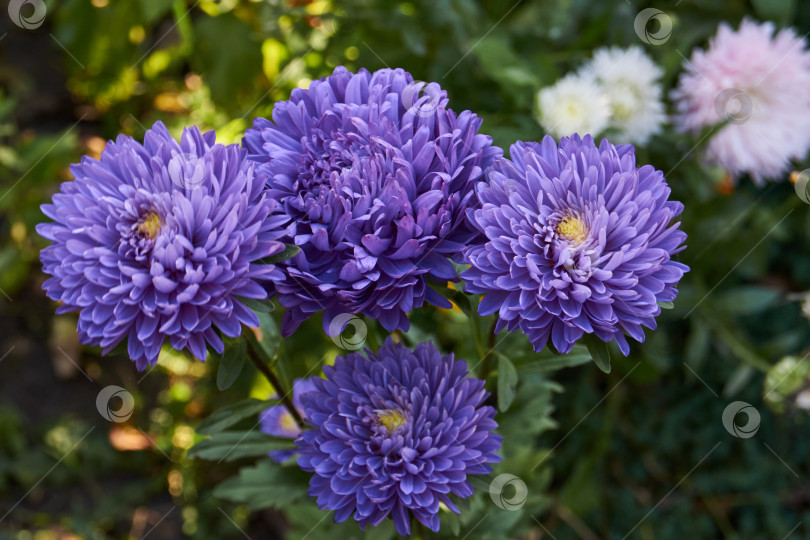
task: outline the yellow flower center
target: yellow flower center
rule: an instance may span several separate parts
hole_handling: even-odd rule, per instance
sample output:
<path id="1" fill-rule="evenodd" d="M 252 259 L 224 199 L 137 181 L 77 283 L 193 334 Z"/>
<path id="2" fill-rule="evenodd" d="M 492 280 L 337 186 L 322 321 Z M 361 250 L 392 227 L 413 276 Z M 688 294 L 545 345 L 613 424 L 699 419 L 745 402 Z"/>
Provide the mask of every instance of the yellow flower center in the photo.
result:
<path id="1" fill-rule="evenodd" d="M 625 104 L 615 103 L 613 109 L 613 113 L 616 118 L 620 120 L 627 120 L 632 117 L 633 109 L 629 106 Z"/>
<path id="2" fill-rule="evenodd" d="M 390 409 L 388 410 L 378 411 L 378 418 L 380 423 L 385 426 L 388 431 L 392 432 L 397 428 L 404 424 L 405 418 L 401 411 L 394 409 Z"/>
<path id="3" fill-rule="evenodd" d="M 564 102 L 562 106 L 566 113 L 569 118 L 574 118 L 579 119 L 582 105 L 580 101 L 573 99 L 569 99 Z"/>
<path id="4" fill-rule="evenodd" d="M 148 213 L 140 222 L 137 229 L 138 233 L 146 238 L 153 239 L 157 236 L 160 231 L 163 223 L 157 213 L 153 211 Z"/>
<path id="5" fill-rule="evenodd" d="M 291 431 L 296 430 L 298 426 L 294 418 L 289 412 L 285 412 L 281 418 L 281 424 L 282 428 L 286 431 Z"/>
<path id="6" fill-rule="evenodd" d="M 580 243 L 585 240 L 587 233 L 586 227 L 582 220 L 577 217 L 568 214 L 556 227 L 556 232 L 571 242 Z"/>
<path id="7" fill-rule="evenodd" d="M 618 80 L 614 86 L 614 96 L 611 100 L 612 112 L 614 117 L 618 120 L 625 121 L 633 117 L 636 113 L 640 104 L 644 99 L 636 84 L 623 80 Z"/>

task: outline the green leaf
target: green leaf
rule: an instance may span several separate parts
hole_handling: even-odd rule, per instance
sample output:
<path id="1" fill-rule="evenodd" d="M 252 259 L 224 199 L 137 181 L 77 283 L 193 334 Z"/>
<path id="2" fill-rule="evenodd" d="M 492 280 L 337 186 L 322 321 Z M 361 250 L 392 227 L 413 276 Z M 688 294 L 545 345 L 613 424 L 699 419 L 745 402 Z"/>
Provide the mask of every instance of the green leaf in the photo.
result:
<path id="1" fill-rule="evenodd" d="M 610 356 L 608 344 L 592 334 L 585 334 L 583 340 L 595 363 L 598 368 L 605 373 L 610 373 L 611 369 L 610 362 Z"/>
<path id="2" fill-rule="evenodd" d="M 270 452 L 278 450 L 288 450 L 294 448 L 294 443 L 293 439 L 274 438 L 258 430 L 248 431 L 226 432 L 218 433 L 200 442 L 189 450 L 189 456 L 209 460 L 224 460 L 228 462 L 247 457 L 265 456 Z"/>
<path id="3" fill-rule="evenodd" d="M 228 390 L 236 380 L 241 373 L 246 362 L 246 343 L 244 339 L 238 338 L 226 338 L 224 352 L 219 358 L 219 364 L 217 374 L 217 386 L 220 391 Z"/>
<path id="4" fill-rule="evenodd" d="M 196 432 L 203 435 L 211 435 L 221 432 L 246 418 L 256 414 L 278 403 L 276 400 L 263 401 L 251 398 L 218 409 L 198 425 Z"/>
<path id="5" fill-rule="evenodd" d="M 690 327 L 690 331 L 686 339 L 684 350 L 684 360 L 693 369 L 698 370 L 700 365 L 706 357 L 709 351 L 711 343 L 711 333 L 708 325 L 703 322 L 697 315 L 694 315 Z"/>
<path id="6" fill-rule="evenodd" d="M 451 511 L 447 511 L 440 514 L 442 521 L 447 524 L 453 536 L 458 537 L 460 533 L 461 524 L 459 516 L 455 513 Z"/>
<path id="7" fill-rule="evenodd" d="M 706 320 L 713 326 L 717 336 L 728 348 L 731 352 L 744 362 L 761 371 L 766 372 L 770 369 L 771 365 L 759 355 L 754 346 L 741 334 L 716 318 Z"/>
<path id="8" fill-rule="evenodd" d="M 411 322 L 410 329 L 403 336 L 410 346 L 414 346 L 420 343 L 427 342 L 436 342 L 437 340 L 435 334 L 420 328 L 415 322 Z M 71 326 L 71 331 L 75 332 L 75 328 Z"/>
<path id="9" fill-rule="evenodd" d="M 562 487 L 559 496 L 559 500 L 568 507 L 573 507 L 578 512 L 587 512 L 599 506 L 601 500 L 599 496 L 600 491 L 597 471 L 606 450 L 600 447 L 589 447 L 589 451 L 577 461 Z"/>
<path id="10" fill-rule="evenodd" d="M 267 313 L 256 313 L 260 323 L 258 328 L 245 333 L 245 337 L 250 341 L 254 349 L 258 351 L 265 363 L 272 364 L 275 360 L 280 348 L 282 339 L 275 321 L 271 315 Z"/>
<path id="11" fill-rule="evenodd" d="M 722 391 L 722 396 L 728 399 L 740 392 L 747 384 L 750 381 L 751 377 L 757 373 L 755 369 L 749 365 L 741 364 L 736 367 L 726 383 Z"/>
<path id="12" fill-rule="evenodd" d="M 263 258 L 257 261 L 258 264 L 273 264 L 278 263 L 291 258 L 298 254 L 300 252 L 300 248 L 297 246 L 288 244 L 283 251 L 268 257 Z"/>
<path id="13" fill-rule="evenodd" d="M 250 309 L 257 313 L 270 313 L 274 311 L 275 307 L 271 299 L 267 299 L 261 300 L 249 298 L 241 297 L 237 297 L 237 299 Z"/>
<path id="14" fill-rule="evenodd" d="M 451 289 L 443 285 L 430 283 L 431 288 L 455 304 L 467 317 L 471 316 L 470 300 L 468 298 L 462 291 Z"/>
<path id="15" fill-rule="evenodd" d="M 241 468 L 237 476 L 227 479 L 216 487 L 212 493 L 217 497 L 241 503 L 247 503 L 253 511 L 269 507 L 281 507 L 300 499 L 306 495 L 306 477 L 298 475 L 294 469 L 287 467 L 283 467 L 268 460 L 263 460 L 254 465 Z"/>
<path id="16" fill-rule="evenodd" d="M 715 305 L 720 309 L 733 315 L 747 315 L 761 312 L 775 305 L 782 296 L 778 290 L 755 286 L 736 287 L 735 288 L 718 295 Z"/>
<path id="17" fill-rule="evenodd" d="M 674 302 L 670 301 L 668 302 L 658 302 L 659 308 L 660 306 L 662 310 L 663 309 L 669 310 L 674 309 Z"/>
<path id="18" fill-rule="evenodd" d="M 568 354 L 562 355 L 556 354 L 550 357 L 540 357 L 536 359 L 531 359 L 527 362 L 522 364 L 517 368 L 520 373 L 540 373 L 554 371 L 568 367 L 575 367 L 592 361 L 592 356 L 587 347 L 583 345 L 576 344 Z"/>
<path id="19" fill-rule="evenodd" d="M 426 52 L 426 38 L 423 32 L 418 27 L 414 27 L 409 31 L 401 33 L 405 46 L 416 56 L 425 56 Z"/>
<path id="20" fill-rule="evenodd" d="M 510 39 L 505 35 L 493 35 L 485 37 L 480 45 L 474 49 L 474 53 L 477 57 L 483 70 L 487 73 L 491 80 L 496 81 L 502 86 L 504 93 L 519 95 L 522 88 L 530 88 L 535 89 L 539 87 L 541 83 L 534 71 L 528 67 L 515 51 Z"/>
<path id="21" fill-rule="evenodd" d="M 507 410 L 514 400 L 515 396 L 515 390 L 518 380 L 518 373 L 511 361 L 504 355 L 497 353 L 498 359 L 498 376 L 497 387 L 498 409 L 502 412 Z"/>
<path id="22" fill-rule="evenodd" d="M 552 418 L 554 394 L 562 392 L 562 387 L 556 383 L 548 380 L 543 375 L 529 374 L 527 379 L 521 379 L 522 383 L 517 387 L 516 396 L 507 413 L 498 415 L 499 432 L 510 444 L 510 448 L 531 448 L 535 446 L 539 434 L 558 426 Z"/>
<path id="23" fill-rule="evenodd" d="M 787 24 L 792 19 L 796 9 L 796 0 L 752 0 L 753 7 L 759 18 L 764 19 L 770 19 L 782 24 Z"/>

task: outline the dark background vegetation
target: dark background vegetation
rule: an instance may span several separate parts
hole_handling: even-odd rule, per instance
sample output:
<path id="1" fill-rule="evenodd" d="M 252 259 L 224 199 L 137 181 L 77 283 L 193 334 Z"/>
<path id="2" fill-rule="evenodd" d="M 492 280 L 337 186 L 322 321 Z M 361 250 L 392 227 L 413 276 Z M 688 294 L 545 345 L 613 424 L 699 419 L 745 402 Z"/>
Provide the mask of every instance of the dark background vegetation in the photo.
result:
<path id="1" fill-rule="evenodd" d="M 217 407 L 248 395 L 265 399 L 271 389 L 248 369 L 227 393 L 216 390 L 214 363 L 198 364 L 179 354 L 165 354 L 155 369 L 138 374 L 130 360 L 78 346 L 74 316 L 53 316 L 55 306 L 43 295 L 35 224 L 45 219 L 39 210 L 83 153 L 98 156 L 106 140 L 124 132 L 139 139 L 154 120 L 163 120 L 174 133 L 189 123 L 216 130 L 222 142 L 236 142 L 255 116 L 269 116 L 274 102 L 341 64 L 351 68 L 403 67 L 420 80 L 436 80 L 448 91 L 454 110 L 472 109 L 484 118 L 483 129 L 505 148 L 516 139 L 537 140 L 544 134 L 532 117 L 535 91 L 584 62 L 600 45 L 641 45 L 665 70 L 664 87 L 671 88 L 693 46 L 704 46 L 721 20 L 736 25 L 745 16 L 795 27 L 801 36 L 810 31 L 810 4 L 796 0 L 729 0 L 661 2 L 675 25 L 670 40 L 659 46 L 645 45 L 632 30 L 635 15 L 647 5 L 634 1 L 539 0 L 476 2 L 469 0 L 358 0 L 350 2 L 293 0 L 49 0 L 44 25 L 23 31 L 0 13 L 0 387 L 0 538 L 27 539 L 84 538 L 289 538 L 363 535 L 352 523 L 335 530 L 305 497 L 284 509 L 250 512 L 248 506 L 213 497 L 213 486 L 236 472 L 238 464 L 191 460 L 186 452 L 198 440 L 193 427 Z M 730 190 L 721 171 L 701 166 L 695 140 L 668 132 L 639 151 L 639 160 L 665 171 L 676 197 L 687 205 L 683 217 L 689 247 L 679 258 L 694 269 L 684 278 L 675 308 L 664 312 L 657 330 L 605 375 L 589 363 L 550 375 L 533 369 L 520 344 L 513 346 L 520 376 L 517 400 L 501 419 L 511 449 L 503 471 L 520 470 L 530 489 L 530 502 L 522 513 L 501 512 L 483 495 L 473 502 L 487 508 L 462 515 L 460 536 L 546 538 L 805 538 L 810 536 L 810 431 L 805 413 L 785 401 L 776 414 L 763 401 L 765 374 L 786 355 L 803 356 L 810 333 L 797 298 L 810 288 L 810 212 L 787 181 L 757 188 L 746 179 Z M 338 352 L 314 319 L 287 346 L 292 378 Z M 444 349 L 467 358 L 475 354 L 458 313 L 430 310 L 415 317 L 415 328 L 433 328 Z M 136 411 L 127 423 L 108 423 L 94 404 L 99 390 L 114 383 L 135 395 Z M 751 404 L 762 414 L 760 430 L 748 440 L 731 436 L 720 421 L 725 406 L 737 399 Z M 391 533 L 390 524 L 375 533 L 382 538 Z"/>

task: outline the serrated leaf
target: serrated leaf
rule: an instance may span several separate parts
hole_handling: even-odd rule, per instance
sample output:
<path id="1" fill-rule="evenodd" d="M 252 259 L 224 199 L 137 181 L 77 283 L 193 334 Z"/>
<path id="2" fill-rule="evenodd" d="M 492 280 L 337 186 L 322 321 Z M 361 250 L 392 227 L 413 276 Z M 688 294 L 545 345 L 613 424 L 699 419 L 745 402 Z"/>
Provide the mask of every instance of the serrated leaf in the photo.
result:
<path id="1" fill-rule="evenodd" d="M 293 439 L 286 439 L 276 438 L 257 430 L 249 431 L 224 432 L 218 433 L 205 440 L 201 441 L 189 450 L 189 456 L 209 460 L 224 460 L 228 462 L 247 457 L 265 456 L 273 451 L 294 449 Z"/>
<path id="2" fill-rule="evenodd" d="M 574 346 L 568 354 L 562 355 L 555 355 L 551 357 L 541 357 L 536 360 L 521 364 L 517 369 L 522 373 L 539 373 L 558 370 L 564 368 L 578 366 L 589 362 L 593 359 L 591 354 L 586 346 L 578 344 Z"/>
<path id="3" fill-rule="evenodd" d="M 284 261 L 293 257 L 299 253 L 300 249 L 298 246 L 287 244 L 284 250 L 268 257 L 263 258 L 255 262 L 259 264 L 275 264 Z"/>
<path id="4" fill-rule="evenodd" d="M 296 476 L 296 471 L 283 467 L 268 460 L 258 462 L 256 465 L 241 468 L 237 476 L 227 479 L 216 487 L 212 493 L 217 497 L 241 503 L 247 503 L 253 511 L 269 507 L 281 507 L 300 499 L 306 495 L 306 483 L 302 483 Z"/>
<path id="5" fill-rule="evenodd" d="M 221 391 L 227 390 L 236 380 L 241 373 L 246 362 L 246 356 L 247 352 L 245 340 L 240 338 L 226 338 L 224 352 L 219 358 L 219 363 L 217 373 L 217 387 Z"/>
<path id="6" fill-rule="evenodd" d="M 279 404 L 277 400 L 263 401 L 251 398 L 243 400 L 231 405 L 217 409 L 214 413 L 200 423 L 196 429 L 196 433 L 204 435 L 210 435 L 221 432 L 246 418 L 256 414 L 274 405 Z"/>
<path id="7" fill-rule="evenodd" d="M 611 369 L 610 360 L 610 356 L 608 344 L 592 334 L 585 334 L 583 337 L 583 341 L 591 355 L 596 366 L 605 373 L 610 373 Z"/>
<path id="8" fill-rule="evenodd" d="M 497 384 L 498 396 L 498 409 L 502 412 L 507 410 L 514 400 L 515 396 L 515 390 L 518 380 L 518 373 L 511 361 L 505 356 L 501 354 L 497 354 L 498 358 L 498 379 Z"/>

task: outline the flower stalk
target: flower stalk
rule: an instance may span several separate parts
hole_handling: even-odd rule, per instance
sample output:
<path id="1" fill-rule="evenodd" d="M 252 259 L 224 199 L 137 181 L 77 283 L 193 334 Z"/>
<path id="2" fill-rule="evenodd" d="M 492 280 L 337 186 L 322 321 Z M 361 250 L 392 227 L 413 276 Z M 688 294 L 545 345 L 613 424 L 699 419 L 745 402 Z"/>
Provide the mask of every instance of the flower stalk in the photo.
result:
<path id="1" fill-rule="evenodd" d="M 247 355 L 258 370 L 270 383 L 279 395 L 279 399 L 294 419 L 297 425 L 303 430 L 305 426 L 304 422 L 293 403 L 290 394 L 270 367 L 264 363 L 257 353 L 250 340 L 248 340 Z"/>

